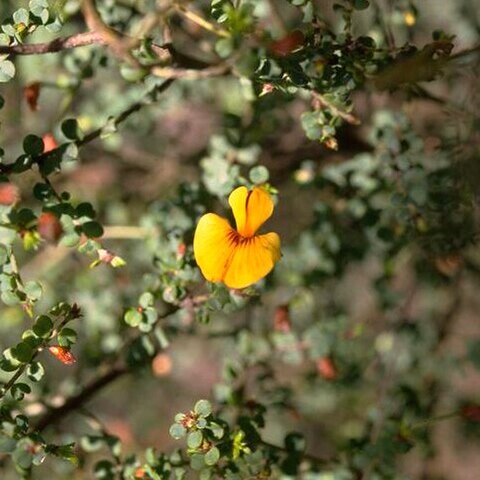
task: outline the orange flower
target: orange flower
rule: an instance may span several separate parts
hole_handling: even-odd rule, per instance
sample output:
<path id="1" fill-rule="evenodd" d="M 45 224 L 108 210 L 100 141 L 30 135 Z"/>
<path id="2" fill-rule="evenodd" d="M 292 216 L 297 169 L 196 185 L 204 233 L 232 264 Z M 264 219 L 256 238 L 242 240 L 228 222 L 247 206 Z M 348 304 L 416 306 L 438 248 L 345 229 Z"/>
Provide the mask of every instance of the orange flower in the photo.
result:
<path id="1" fill-rule="evenodd" d="M 236 230 L 231 227 L 227 220 L 213 213 L 209 213 L 202 216 L 196 228 L 193 246 L 196 261 L 206 279 L 213 282 L 224 282 L 228 287 L 240 289 L 253 284 L 268 274 L 280 258 L 280 240 L 278 235 L 272 232 L 262 235 L 256 235 L 257 231 L 262 225 L 273 213 L 274 205 L 271 197 L 263 188 L 255 187 L 249 191 L 246 187 L 242 186 L 234 190 L 229 197 L 229 203 L 233 211 L 236 223 Z"/>

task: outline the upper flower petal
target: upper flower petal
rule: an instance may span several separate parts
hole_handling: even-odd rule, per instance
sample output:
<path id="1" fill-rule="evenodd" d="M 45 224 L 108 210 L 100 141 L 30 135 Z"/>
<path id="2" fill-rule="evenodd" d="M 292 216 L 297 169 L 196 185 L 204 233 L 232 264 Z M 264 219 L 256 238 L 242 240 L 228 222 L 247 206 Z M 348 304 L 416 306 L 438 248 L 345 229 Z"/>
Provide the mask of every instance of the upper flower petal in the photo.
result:
<path id="1" fill-rule="evenodd" d="M 241 239 L 234 248 L 233 253 L 228 263 L 226 271 L 223 280 L 227 287 L 241 289 L 253 284 L 268 274 L 272 269 L 275 264 L 280 258 L 280 241 L 279 236 L 275 233 L 266 233 L 268 234 Z"/>
<path id="2" fill-rule="evenodd" d="M 263 188 L 254 187 L 250 192 L 246 187 L 242 186 L 235 189 L 229 196 L 229 203 L 232 209 L 236 223 L 236 228 L 239 234 L 244 237 L 252 237 L 260 227 L 273 213 L 274 205 L 271 196 Z"/>
<path id="3" fill-rule="evenodd" d="M 238 234 L 230 225 L 227 220 L 213 213 L 208 213 L 201 217 L 196 229 L 193 243 L 195 259 L 206 279 L 213 282 L 222 281 L 224 277 L 233 253 L 234 249 L 238 242 L 239 238 Z"/>

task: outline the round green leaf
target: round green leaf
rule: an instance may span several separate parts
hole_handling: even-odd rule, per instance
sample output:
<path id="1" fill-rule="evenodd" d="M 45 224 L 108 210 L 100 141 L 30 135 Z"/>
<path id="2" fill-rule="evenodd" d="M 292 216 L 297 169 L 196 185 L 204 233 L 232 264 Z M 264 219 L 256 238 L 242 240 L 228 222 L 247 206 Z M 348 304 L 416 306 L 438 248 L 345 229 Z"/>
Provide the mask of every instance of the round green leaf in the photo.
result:
<path id="1" fill-rule="evenodd" d="M 128 309 L 124 316 L 124 321 L 129 325 L 133 327 L 137 327 L 142 321 L 142 313 L 141 313 L 135 309 Z"/>
<path id="2" fill-rule="evenodd" d="M 92 221 L 91 221 L 84 223 L 82 226 L 83 231 L 88 237 L 93 238 L 98 238 L 102 236 L 103 234 L 103 228 L 98 222 Z"/>
<path id="3" fill-rule="evenodd" d="M 206 417 L 210 415 L 212 411 L 212 407 L 210 402 L 207 400 L 202 399 L 197 402 L 194 407 L 194 412 L 201 416 Z"/>
<path id="4" fill-rule="evenodd" d="M 203 441 L 203 435 L 201 431 L 197 430 L 190 433 L 187 438 L 187 443 L 188 447 L 192 449 L 196 449 L 200 447 Z"/>
<path id="5" fill-rule="evenodd" d="M 49 317 L 45 315 L 41 315 L 37 320 L 32 328 L 34 333 L 39 337 L 45 338 L 49 336 L 53 328 L 53 322 Z"/>
<path id="6" fill-rule="evenodd" d="M 15 75 L 15 65 L 9 60 L 4 60 L 0 62 L 0 83 L 5 83 L 11 80 Z"/>
<path id="7" fill-rule="evenodd" d="M 170 435 L 175 439 L 179 439 L 185 436 L 187 432 L 185 427 L 182 425 L 178 423 L 173 423 L 175 424 L 172 424 L 169 430 Z"/>
<path id="8" fill-rule="evenodd" d="M 211 466 L 215 465 L 218 461 L 220 457 L 220 452 L 218 448 L 216 447 L 212 447 L 205 455 L 204 459 L 205 463 L 207 466 Z"/>
<path id="9" fill-rule="evenodd" d="M 260 165 L 252 168 L 249 173 L 249 177 L 252 182 L 253 183 L 257 184 L 261 184 L 266 183 L 269 179 L 269 173 L 268 169 L 264 166 Z"/>

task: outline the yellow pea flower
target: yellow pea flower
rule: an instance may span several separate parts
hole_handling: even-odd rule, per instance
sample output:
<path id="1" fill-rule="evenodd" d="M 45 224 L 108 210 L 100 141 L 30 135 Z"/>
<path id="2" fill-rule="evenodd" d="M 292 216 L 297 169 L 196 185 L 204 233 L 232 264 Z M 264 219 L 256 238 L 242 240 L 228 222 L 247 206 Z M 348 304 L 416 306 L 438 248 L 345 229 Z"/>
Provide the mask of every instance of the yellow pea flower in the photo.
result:
<path id="1" fill-rule="evenodd" d="M 256 236 L 257 231 L 261 226 L 273 213 L 274 205 L 271 197 L 263 188 L 255 187 L 249 191 L 246 187 L 242 186 L 235 189 L 230 195 L 228 200 L 233 212 L 236 224 L 236 230 L 232 228 L 227 220 L 213 213 L 207 213 L 200 218 L 195 232 L 193 246 L 196 261 L 206 279 L 212 282 L 223 282 L 230 288 L 244 288 L 255 283 L 269 273 L 280 258 L 280 237 L 274 232 Z"/>

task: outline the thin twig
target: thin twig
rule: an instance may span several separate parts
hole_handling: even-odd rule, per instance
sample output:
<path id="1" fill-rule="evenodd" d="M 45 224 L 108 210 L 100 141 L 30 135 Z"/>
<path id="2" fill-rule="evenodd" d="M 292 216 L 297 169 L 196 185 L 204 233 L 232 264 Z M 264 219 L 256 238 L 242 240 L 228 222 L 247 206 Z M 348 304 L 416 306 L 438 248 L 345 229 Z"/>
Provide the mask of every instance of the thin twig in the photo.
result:
<path id="1" fill-rule="evenodd" d="M 113 29 L 104 23 L 95 6 L 95 0 L 82 0 L 82 11 L 85 21 L 85 22 L 90 30 L 100 35 L 103 39 L 104 43 L 108 45 L 113 53 L 121 60 L 130 62 L 132 64 L 139 65 L 139 62 L 130 54 L 129 41 L 123 41 L 123 36 Z"/>
<path id="2" fill-rule="evenodd" d="M 318 107 L 323 107 L 328 109 L 333 115 L 341 118 L 348 123 L 352 125 L 358 125 L 361 123 L 359 119 L 351 113 L 341 110 L 328 100 L 323 95 L 318 92 L 312 91 L 312 95 L 314 100 L 318 105 Z"/>
<path id="3" fill-rule="evenodd" d="M 228 73 L 231 67 L 226 64 L 221 64 L 208 67 L 200 70 L 192 69 L 185 69 L 165 67 L 153 67 L 151 71 L 152 74 L 158 77 L 172 79 L 192 79 L 190 80 L 206 78 L 214 76 L 220 76 Z"/>
<path id="4" fill-rule="evenodd" d="M 90 381 L 78 394 L 67 399 L 61 406 L 51 409 L 40 418 L 32 428 L 36 431 L 41 432 L 50 425 L 58 422 L 70 413 L 84 405 L 92 397 L 104 388 L 129 372 L 129 370 L 126 365 L 117 365 L 109 368 L 106 372 Z"/>
<path id="5" fill-rule="evenodd" d="M 225 38 L 229 38 L 231 36 L 229 32 L 221 28 L 214 25 L 202 17 L 198 14 L 192 11 L 181 5 L 175 5 L 175 10 L 180 14 L 191 21 L 195 23 L 206 30 L 211 32 L 217 35 Z"/>
<path id="6" fill-rule="evenodd" d="M 119 125 L 147 104 L 146 99 L 150 97 L 154 93 L 162 93 L 173 83 L 174 79 L 167 79 L 166 81 L 150 90 L 146 92 L 145 97 L 136 102 L 116 117 L 113 122 L 115 126 Z M 40 166 L 49 159 L 62 154 L 65 145 L 60 145 L 59 147 L 39 155 L 32 158 L 32 162 Z M 103 131 L 103 126 L 89 133 L 81 140 L 74 142 L 78 146 L 82 146 L 100 137 Z M 0 164 L 0 173 L 4 174 L 14 173 L 15 162 L 11 164 Z"/>

